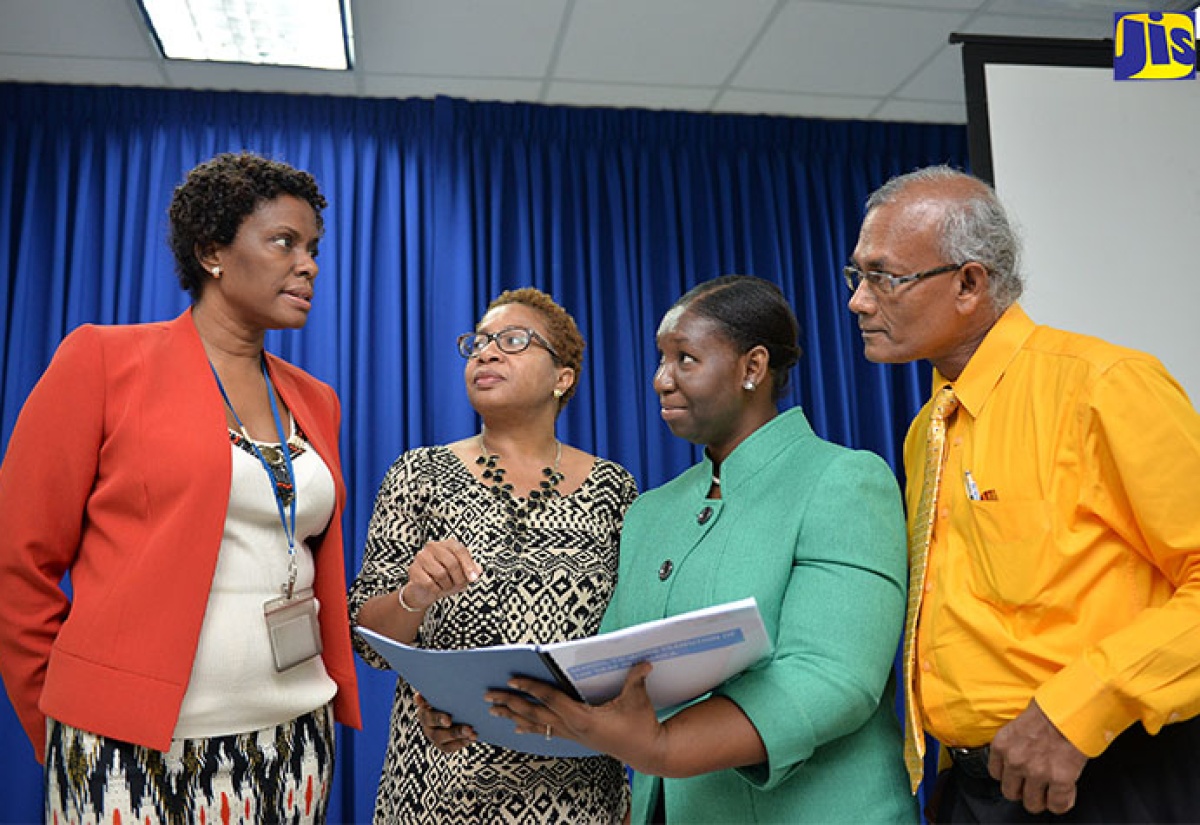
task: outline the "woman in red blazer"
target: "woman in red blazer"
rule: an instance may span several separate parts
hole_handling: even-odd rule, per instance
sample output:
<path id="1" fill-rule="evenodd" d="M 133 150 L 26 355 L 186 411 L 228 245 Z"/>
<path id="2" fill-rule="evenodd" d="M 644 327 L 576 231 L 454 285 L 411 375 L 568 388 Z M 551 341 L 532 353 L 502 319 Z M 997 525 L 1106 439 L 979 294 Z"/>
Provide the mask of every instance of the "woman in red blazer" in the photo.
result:
<path id="1" fill-rule="evenodd" d="M 250 821 L 322 822 L 331 785 L 334 751 L 333 719 L 358 728 L 360 720 L 346 606 L 341 519 L 345 496 L 338 456 L 339 403 L 332 388 L 262 350 L 266 329 L 302 328 L 311 306 L 324 198 L 308 173 L 250 154 L 223 154 L 195 168 L 176 190 L 170 210 L 171 243 L 181 284 L 192 295 L 193 307 L 171 322 L 112 327 L 82 326 L 65 338 L 19 416 L 0 470 L 0 666 L 6 690 L 45 769 L 47 821 L 220 821 L 230 815 Z M 69 573 L 70 597 L 59 587 Z"/>

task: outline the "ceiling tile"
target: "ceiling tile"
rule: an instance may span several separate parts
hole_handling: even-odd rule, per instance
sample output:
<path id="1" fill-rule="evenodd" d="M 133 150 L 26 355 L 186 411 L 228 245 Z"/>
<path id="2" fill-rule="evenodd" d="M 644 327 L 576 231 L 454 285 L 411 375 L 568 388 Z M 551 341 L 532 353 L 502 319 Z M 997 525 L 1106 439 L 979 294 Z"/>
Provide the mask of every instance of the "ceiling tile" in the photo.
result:
<path id="1" fill-rule="evenodd" d="M 861 6 L 819 2 L 793 2 L 784 9 L 730 85 L 742 90 L 766 90 L 839 94 L 885 95 L 918 69 L 945 44 L 950 33 L 956 30 L 966 19 L 965 13 Z"/>
<path id="2" fill-rule="evenodd" d="M 631 82 L 658 85 L 721 85 L 728 78 L 776 5 L 775 0 L 652 0 L 576 0 L 555 71 L 555 78 L 590 81 Z"/>
<path id="3" fill-rule="evenodd" d="M 431 98 L 441 95 L 450 96 L 468 100 L 500 101 L 504 102 L 537 100 L 542 85 L 540 80 L 519 80 L 509 79 L 445 77 L 428 77 L 405 75 L 382 75 L 372 74 L 365 77 L 362 89 L 365 96 L 407 98 L 414 97 Z"/>
<path id="4" fill-rule="evenodd" d="M 699 87 L 636 85 L 592 84 L 569 81 L 557 81 L 550 84 L 544 102 L 553 104 L 627 107 L 697 111 L 708 111 L 712 104 L 716 89 Z"/>
<path id="5" fill-rule="evenodd" d="M 966 124 L 966 108 L 964 103 L 945 103 L 891 99 L 871 115 L 874 119 L 899 122 L 910 122 L 956 124 Z"/>
<path id="6" fill-rule="evenodd" d="M 478 2 L 474 0 L 356 0 L 354 7 L 356 50 L 361 56 L 361 66 L 366 72 L 452 76 L 542 77 L 549 66 L 567 0 L 505 0 L 501 2 Z"/>
<path id="7" fill-rule="evenodd" d="M 157 58 L 153 41 L 141 19 L 132 12 L 128 0 L 88 0 L 82 3 L 75 0 L 0 0 L 0 13 L 4 22 L 0 26 L 0 52 L 46 56 L 119 58 Z"/>
<path id="8" fill-rule="evenodd" d="M 255 72 L 247 72 L 244 64 L 212 63 L 173 60 L 164 62 L 164 68 L 173 85 L 183 88 L 315 94 L 354 95 L 356 80 L 351 72 L 329 71 L 284 67 L 254 66 Z"/>
<path id="9" fill-rule="evenodd" d="M 729 113 L 770 113 L 779 115 L 849 119 L 865 118 L 879 103 L 877 98 L 810 95 L 730 90 L 721 95 L 713 111 Z"/>
<path id="10" fill-rule="evenodd" d="M 1185 9 L 1195 6 L 1195 0 L 992 0 L 987 6 L 987 14 L 1006 14 L 1098 20 L 1107 20 L 1111 26 L 1113 12 L 1128 12 L 1158 10 Z"/>
<path id="11" fill-rule="evenodd" d="M 988 0 L 841 0 L 840 5 L 855 5 L 879 7 L 893 7 L 899 9 L 942 10 L 965 12 L 970 12 L 988 4 Z"/>
<path id="12" fill-rule="evenodd" d="M 707 0 L 353 0 L 357 64 L 352 74 L 311 74 L 301 70 L 226 64 L 214 66 L 162 61 L 133 0 L 0 0 L 0 79 L 36 82 L 214 88 L 397 97 L 447 95 L 476 100 L 523 100 L 575 104 L 728 111 L 823 117 L 894 118 L 948 122 L 962 101 L 961 54 L 946 42 L 950 33 L 1094 39 L 1112 37 L 1112 12 L 1194 7 L 1192 0 Z"/>
<path id="13" fill-rule="evenodd" d="M 160 87 L 164 85 L 164 77 L 157 62 L 149 60 L 117 60 L 32 56 L 16 56 L 0 54 L 0 81 L 95 85 Z M 96 78 L 94 84 L 83 83 L 83 78 Z"/>
<path id="14" fill-rule="evenodd" d="M 963 33 L 982 34 L 998 34 L 1035 37 L 1061 37 L 1081 39 L 1098 39 L 1111 38 L 1113 34 L 1113 21 L 1111 16 L 1100 19 L 1087 20 L 1032 16 L 988 15 L 979 16 L 963 29 Z"/>
<path id="15" fill-rule="evenodd" d="M 903 98 L 936 102 L 959 103 L 965 100 L 964 81 L 962 66 L 962 46 L 947 44 L 940 49 L 935 57 L 916 74 L 913 78 L 896 90 L 895 96 Z"/>

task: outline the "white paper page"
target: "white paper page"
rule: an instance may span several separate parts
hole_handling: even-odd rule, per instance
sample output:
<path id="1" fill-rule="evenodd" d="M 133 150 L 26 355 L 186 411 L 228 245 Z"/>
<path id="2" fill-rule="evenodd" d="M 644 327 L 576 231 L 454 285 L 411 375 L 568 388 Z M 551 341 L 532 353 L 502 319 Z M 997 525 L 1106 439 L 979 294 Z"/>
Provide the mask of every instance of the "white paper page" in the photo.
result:
<path id="1" fill-rule="evenodd" d="M 770 646 L 755 599 L 746 599 L 687 613 L 587 639 L 550 645 L 546 648 L 583 697 L 590 703 L 602 703 L 619 694 L 628 670 L 639 661 L 649 661 L 655 666 L 647 680 L 647 690 L 656 709 L 667 708 L 696 698 L 754 664 L 769 653 Z"/>

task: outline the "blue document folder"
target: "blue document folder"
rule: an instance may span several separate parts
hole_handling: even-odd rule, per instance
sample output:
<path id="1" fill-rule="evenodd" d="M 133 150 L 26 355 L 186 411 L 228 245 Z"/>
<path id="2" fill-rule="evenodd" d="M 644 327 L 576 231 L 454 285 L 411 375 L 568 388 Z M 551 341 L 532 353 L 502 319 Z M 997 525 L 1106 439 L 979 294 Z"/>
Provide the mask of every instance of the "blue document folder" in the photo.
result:
<path id="1" fill-rule="evenodd" d="M 452 716 L 456 723 L 472 725 L 480 740 L 519 751 L 549 756 L 590 756 L 596 753 L 570 740 L 517 733 L 513 722 L 490 714 L 484 695 L 490 689 L 510 690 L 506 682 L 519 674 L 552 684 L 577 699 L 598 704 L 617 696 L 631 667 L 644 660 L 655 665 L 645 684 L 655 709 L 663 710 L 697 698 L 767 657 L 771 649 L 755 600 L 750 598 L 666 618 L 584 639 L 542 645 L 520 644 L 461 650 L 431 650 L 403 644 L 362 627 L 355 630 L 418 692 L 434 707 Z"/>
<path id="2" fill-rule="evenodd" d="M 356 630 L 387 660 L 393 669 L 399 674 L 433 706 L 451 715 L 456 724 L 467 724 L 473 727 L 480 740 L 515 750 L 547 756 L 595 756 L 595 752 L 569 740 L 517 733 L 513 721 L 489 715 L 490 704 L 483 699 L 488 689 L 512 690 L 506 685 L 509 678 L 519 675 L 554 684 L 572 695 L 575 689 L 560 681 L 543 652 L 530 645 L 506 646 L 465 650 L 431 650 L 407 646 L 361 627 Z"/>

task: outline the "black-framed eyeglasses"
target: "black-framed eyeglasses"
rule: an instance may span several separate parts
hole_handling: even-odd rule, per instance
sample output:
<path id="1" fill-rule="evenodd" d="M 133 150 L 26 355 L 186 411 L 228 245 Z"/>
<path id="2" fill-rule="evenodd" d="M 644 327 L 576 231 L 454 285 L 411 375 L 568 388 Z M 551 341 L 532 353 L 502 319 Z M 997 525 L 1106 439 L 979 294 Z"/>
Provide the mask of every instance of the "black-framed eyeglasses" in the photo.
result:
<path id="1" fill-rule="evenodd" d="M 902 276 L 897 276 L 890 273 L 879 271 L 863 271 L 852 265 L 845 266 L 842 271 L 844 281 L 851 292 L 856 292 L 858 288 L 864 281 L 875 294 L 887 295 L 891 294 L 901 285 L 914 282 L 934 276 L 957 271 L 970 262 L 965 262 L 957 264 L 949 264 L 913 274 Z"/>
<path id="2" fill-rule="evenodd" d="M 535 330 L 516 326 L 511 326 L 492 333 L 472 332 L 464 333 L 457 338 L 458 351 L 465 359 L 477 358 L 490 342 L 494 342 L 501 351 L 508 354 L 517 354 L 527 350 L 531 343 L 536 343 L 547 351 L 555 361 L 561 363 L 561 359 L 547 340 Z"/>

